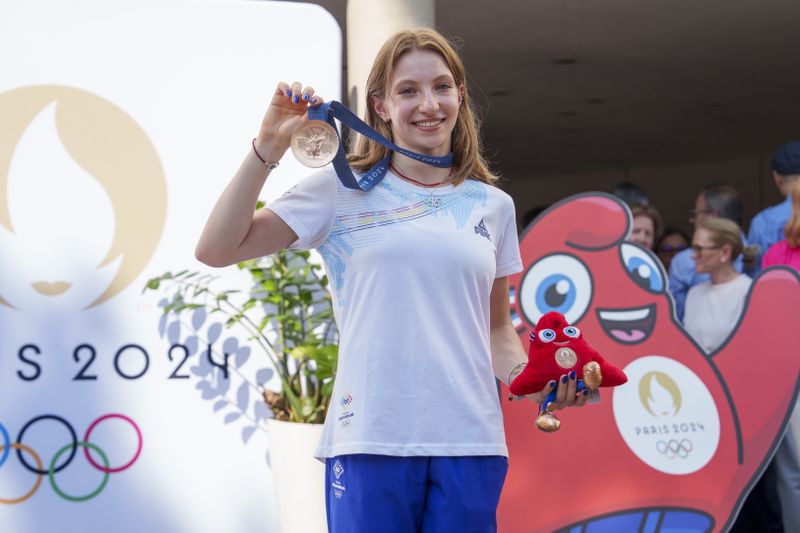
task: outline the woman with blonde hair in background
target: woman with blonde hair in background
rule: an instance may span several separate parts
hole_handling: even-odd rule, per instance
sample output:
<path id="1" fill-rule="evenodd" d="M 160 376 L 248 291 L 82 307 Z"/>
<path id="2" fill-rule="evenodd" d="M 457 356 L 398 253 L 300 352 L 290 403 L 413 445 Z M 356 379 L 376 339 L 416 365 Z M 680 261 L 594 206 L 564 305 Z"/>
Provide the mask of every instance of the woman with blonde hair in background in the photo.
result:
<path id="1" fill-rule="evenodd" d="M 715 352 L 727 338 L 736 325 L 743 309 L 745 297 L 751 285 L 751 278 L 737 271 L 733 264 L 734 260 L 742 253 L 746 265 L 756 259 L 756 250 L 752 247 L 744 247 L 739 226 L 731 220 L 711 217 L 704 220 L 698 224 L 692 239 L 693 258 L 697 272 L 709 274 L 711 279 L 691 287 L 687 295 L 684 318 L 684 327 L 707 353 Z"/>

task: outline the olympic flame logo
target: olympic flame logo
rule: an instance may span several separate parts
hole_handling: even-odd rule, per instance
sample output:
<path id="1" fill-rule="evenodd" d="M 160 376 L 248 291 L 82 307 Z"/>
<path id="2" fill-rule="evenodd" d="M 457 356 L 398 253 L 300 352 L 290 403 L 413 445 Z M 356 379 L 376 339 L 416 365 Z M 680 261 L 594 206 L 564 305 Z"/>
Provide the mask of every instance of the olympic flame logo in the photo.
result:
<path id="1" fill-rule="evenodd" d="M 39 488 L 46 475 L 54 492 L 64 499 L 73 502 L 81 502 L 90 500 L 97 496 L 105 487 L 111 474 L 121 472 L 129 468 L 137 461 L 142 449 L 143 441 L 141 432 L 137 424 L 125 414 L 111 413 L 99 417 L 89 425 L 81 441 L 77 441 L 77 435 L 73 427 L 65 418 L 52 414 L 41 415 L 28 421 L 20 430 L 16 439 L 13 443 L 6 428 L 0 423 L 0 433 L 3 443 L 0 447 L 0 472 L 10 459 L 10 453 L 13 448 L 20 463 L 26 470 L 35 475 L 35 480 L 31 489 L 20 497 L 0 497 L 0 504 L 19 504 L 31 498 Z M 136 451 L 131 459 L 120 466 L 111 466 L 105 452 L 98 446 L 90 441 L 91 434 L 100 423 L 110 419 L 120 419 L 130 424 L 136 432 L 138 441 Z M 55 453 L 46 467 L 38 453 L 31 447 L 23 443 L 24 433 L 35 424 L 44 420 L 52 420 L 64 424 L 72 439 Z M 104 474 L 98 487 L 89 493 L 81 495 L 68 494 L 56 483 L 56 475 L 71 464 L 76 455 L 78 448 L 83 448 L 84 456 L 91 466 Z M 99 457 L 102 464 L 98 464 L 91 451 Z M 34 466 L 26 459 L 25 454 L 33 460 Z M 59 460 L 66 454 L 66 458 L 59 465 Z"/>
<path id="2" fill-rule="evenodd" d="M 680 410 L 682 402 L 682 398 L 680 390 L 676 382 L 670 376 L 663 372 L 657 371 L 646 372 L 639 382 L 639 394 L 642 405 L 649 413 L 655 417 L 660 418 L 668 416 L 675 416 Z"/>
<path id="3" fill-rule="evenodd" d="M 161 237 L 166 218 L 166 179 L 157 151 L 142 128 L 121 108 L 89 92 L 68 87 L 43 85 L 20 88 L 0 94 L 0 247 L 5 257 L 14 259 L 0 264 L 0 305 L 18 309 L 56 305 L 71 309 L 90 308 L 115 296 L 139 275 L 151 258 Z"/>

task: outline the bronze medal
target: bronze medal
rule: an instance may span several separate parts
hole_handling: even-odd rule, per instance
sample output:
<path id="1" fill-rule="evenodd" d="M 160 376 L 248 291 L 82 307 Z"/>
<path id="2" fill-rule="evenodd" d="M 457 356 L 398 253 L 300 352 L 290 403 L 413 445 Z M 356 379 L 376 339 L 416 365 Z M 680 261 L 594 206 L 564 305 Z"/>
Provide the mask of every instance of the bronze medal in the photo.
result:
<path id="1" fill-rule="evenodd" d="M 555 358 L 556 362 L 561 368 L 568 369 L 572 368 L 577 362 L 577 356 L 575 352 L 570 348 L 566 347 L 561 347 L 556 350 L 555 354 Z"/>
<path id="2" fill-rule="evenodd" d="M 339 147 L 339 138 L 335 129 L 329 123 L 319 120 L 307 120 L 296 129 L 291 138 L 291 149 L 296 159 L 305 166 L 315 168 L 325 166 L 334 159 Z"/>

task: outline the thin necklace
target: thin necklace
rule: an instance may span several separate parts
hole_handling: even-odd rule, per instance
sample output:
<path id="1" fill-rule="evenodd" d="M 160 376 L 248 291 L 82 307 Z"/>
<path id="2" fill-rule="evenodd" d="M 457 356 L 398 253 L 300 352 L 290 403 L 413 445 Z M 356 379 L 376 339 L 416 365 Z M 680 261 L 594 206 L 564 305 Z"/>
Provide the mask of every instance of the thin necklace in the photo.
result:
<path id="1" fill-rule="evenodd" d="M 447 183 L 451 180 L 454 172 L 454 167 L 450 167 L 450 171 L 447 177 L 440 181 L 432 184 L 422 182 L 414 179 L 406 175 L 398 169 L 394 163 L 390 163 L 390 169 L 396 174 L 402 178 L 420 186 L 428 188 L 436 187 Z"/>

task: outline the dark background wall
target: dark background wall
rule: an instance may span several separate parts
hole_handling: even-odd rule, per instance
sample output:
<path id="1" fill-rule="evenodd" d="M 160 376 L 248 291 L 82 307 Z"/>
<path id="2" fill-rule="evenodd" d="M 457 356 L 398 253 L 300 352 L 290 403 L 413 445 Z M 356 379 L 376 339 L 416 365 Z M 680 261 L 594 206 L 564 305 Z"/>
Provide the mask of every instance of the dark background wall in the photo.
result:
<path id="1" fill-rule="evenodd" d="M 621 179 L 641 183 L 668 224 L 688 229 L 687 212 L 702 186 L 723 181 L 736 187 L 744 198 L 745 228 L 756 211 L 781 200 L 769 171 L 769 157 L 781 143 L 800 138 L 800 66 L 797 41 L 800 5 L 796 0 L 606 0 L 600 3 L 577 0 L 436 0 L 436 26 L 459 44 L 471 77 L 471 92 L 484 117 L 485 146 L 495 169 L 506 178 L 502 185 L 515 199 L 520 219 L 532 207 L 548 204 L 570 194 L 591 190 L 609 190 Z M 342 27 L 346 45 L 347 30 L 346 0 L 321 0 L 316 2 L 331 12 Z"/>

